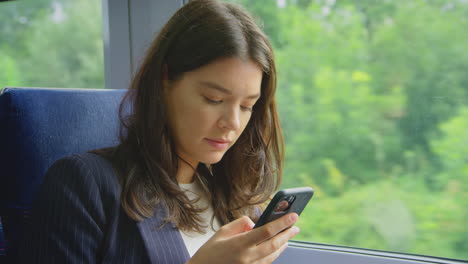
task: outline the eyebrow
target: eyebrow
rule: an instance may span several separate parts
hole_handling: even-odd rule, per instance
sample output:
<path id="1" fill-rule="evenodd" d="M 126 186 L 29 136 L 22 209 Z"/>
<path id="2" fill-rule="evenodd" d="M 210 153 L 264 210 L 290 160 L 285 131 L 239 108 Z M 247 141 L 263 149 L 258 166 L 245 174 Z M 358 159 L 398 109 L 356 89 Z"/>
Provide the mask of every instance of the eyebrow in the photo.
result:
<path id="1" fill-rule="evenodd" d="M 207 81 L 202 81 L 198 83 L 202 84 L 201 85 L 211 89 L 213 89 L 229 95 L 232 95 L 232 91 L 229 90 L 217 84 Z M 257 99 L 261 96 L 260 95 L 258 92 L 257 94 L 255 94 L 247 96 L 248 99 Z"/>

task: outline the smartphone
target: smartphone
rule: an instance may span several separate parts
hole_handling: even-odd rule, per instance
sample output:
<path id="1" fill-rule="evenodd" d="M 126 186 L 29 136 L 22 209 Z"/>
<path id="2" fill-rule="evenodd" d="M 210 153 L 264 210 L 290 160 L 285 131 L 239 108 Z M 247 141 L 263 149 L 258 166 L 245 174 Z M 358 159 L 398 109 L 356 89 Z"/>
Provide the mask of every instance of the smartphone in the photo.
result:
<path id="1" fill-rule="evenodd" d="M 314 192 L 312 188 L 308 187 L 300 187 L 298 188 L 283 189 L 277 192 L 264 211 L 257 222 L 254 227 L 255 228 L 259 227 L 279 218 L 284 215 L 289 213 L 294 212 L 300 215 L 313 195 Z"/>

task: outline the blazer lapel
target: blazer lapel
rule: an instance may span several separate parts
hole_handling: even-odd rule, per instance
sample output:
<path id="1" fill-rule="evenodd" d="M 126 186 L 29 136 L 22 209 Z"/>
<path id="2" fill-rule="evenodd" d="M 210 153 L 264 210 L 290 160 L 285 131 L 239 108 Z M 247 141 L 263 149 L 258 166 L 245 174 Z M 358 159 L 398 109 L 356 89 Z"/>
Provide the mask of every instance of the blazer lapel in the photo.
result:
<path id="1" fill-rule="evenodd" d="M 159 228 L 162 222 L 162 219 L 167 215 L 163 207 L 158 205 L 153 216 L 137 223 L 138 228 L 143 239 L 151 264 L 164 263 L 172 263 L 176 264 L 185 263 L 190 257 L 179 230 L 171 223 L 166 224 L 163 228 Z"/>

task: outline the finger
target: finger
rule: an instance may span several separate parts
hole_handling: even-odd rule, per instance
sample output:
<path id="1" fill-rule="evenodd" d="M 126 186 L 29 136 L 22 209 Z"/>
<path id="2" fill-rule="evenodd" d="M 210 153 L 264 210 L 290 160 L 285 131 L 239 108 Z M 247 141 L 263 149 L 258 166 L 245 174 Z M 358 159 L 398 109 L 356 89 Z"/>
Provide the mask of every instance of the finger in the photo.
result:
<path id="1" fill-rule="evenodd" d="M 299 232 L 299 228 L 295 227 L 291 227 L 293 228 L 289 228 L 280 234 L 269 240 L 264 242 L 259 245 L 255 247 L 255 253 L 252 257 L 258 261 L 262 260 L 269 257 L 276 258 L 284 250 L 283 247 L 288 244 L 288 240 L 295 236 Z M 274 255 L 275 252 L 280 252 L 276 255 Z"/>
<path id="2" fill-rule="evenodd" d="M 269 264 L 276 260 L 287 248 L 288 247 L 288 243 L 284 243 L 279 249 L 263 258 L 257 261 L 256 263 L 261 264 Z"/>
<path id="3" fill-rule="evenodd" d="M 223 238 L 227 238 L 253 229 L 254 223 L 248 216 L 243 216 L 221 227 L 218 232 L 216 232 L 214 236 L 217 236 Z"/>
<path id="4" fill-rule="evenodd" d="M 254 229 L 245 236 L 247 240 L 246 243 L 256 245 L 275 236 L 280 232 L 293 225 L 298 219 L 298 215 L 295 213 L 291 213 L 286 215 L 285 215 L 280 218 L 273 221 L 258 228 Z"/>
<path id="5" fill-rule="evenodd" d="M 258 253 L 258 257 L 261 258 L 265 257 L 279 250 L 283 245 L 288 243 L 288 241 L 298 234 L 299 230 L 299 228 L 295 226 L 294 226 L 277 235 L 271 239 L 264 242 L 260 244 L 256 247 Z"/>

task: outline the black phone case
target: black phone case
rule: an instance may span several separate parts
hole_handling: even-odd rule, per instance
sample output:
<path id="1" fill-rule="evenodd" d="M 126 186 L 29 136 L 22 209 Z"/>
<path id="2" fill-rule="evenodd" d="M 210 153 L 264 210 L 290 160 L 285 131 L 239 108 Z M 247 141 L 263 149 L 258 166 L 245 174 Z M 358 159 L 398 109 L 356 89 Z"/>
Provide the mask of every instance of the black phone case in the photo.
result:
<path id="1" fill-rule="evenodd" d="M 312 197 L 314 192 L 312 188 L 308 187 L 301 187 L 297 188 L 284 189 L 277 192 L 264 211 L 254 227 L 255 228 L 259 227 L 284 215 L 288 213 L 294 212 L 300 215 L 309 201 Z M 275 207 L 276 209 L 278 203 L 283 200 L 287 197 L 293 195 L 296 197 L 295 199 L 287 210 L 280 212 L 275 212 Z"/>

